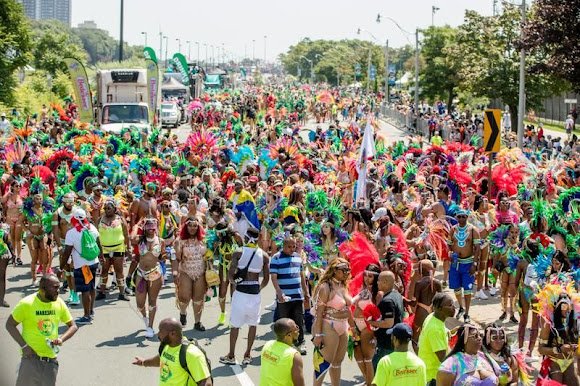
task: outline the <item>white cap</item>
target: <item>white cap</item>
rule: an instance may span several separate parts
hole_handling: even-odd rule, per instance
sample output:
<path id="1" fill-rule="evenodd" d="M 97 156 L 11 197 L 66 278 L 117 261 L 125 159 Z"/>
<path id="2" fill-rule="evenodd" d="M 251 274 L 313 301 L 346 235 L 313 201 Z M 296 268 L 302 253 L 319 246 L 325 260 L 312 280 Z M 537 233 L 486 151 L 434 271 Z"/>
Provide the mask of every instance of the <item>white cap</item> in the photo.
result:
<path id="1" fill-rule="evenodd" d="M 5 114 L 4 112 L 0 114 L 0 117 L 6 117 L 6 112 Z"/>
<path id="2" fill-rule="evenodd" d="M 84 210 L 80 208 L 75 208 L 72 214 L 73 218 L 74 218 L 79 221 L 84 221 L 87 217 L 85 210 Z"/>
<path id="3" fill-rule="evenodd" d="M 387 217 L 388 213 L 386 208 L 383 207 L 376 210 L 371 219 L 371 221 L 378 221 L 383 218 L 386 217 Z"/>

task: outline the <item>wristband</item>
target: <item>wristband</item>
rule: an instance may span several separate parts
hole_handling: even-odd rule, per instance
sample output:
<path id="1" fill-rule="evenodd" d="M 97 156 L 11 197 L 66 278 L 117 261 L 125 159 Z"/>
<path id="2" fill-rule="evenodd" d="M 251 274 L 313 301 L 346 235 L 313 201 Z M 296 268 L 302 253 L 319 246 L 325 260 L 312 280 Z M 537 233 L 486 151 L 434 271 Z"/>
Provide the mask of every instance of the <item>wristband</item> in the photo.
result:
<path id="1" fill-rule="evenodd" d="M 326 335 L 324 334 L 316 334 L 314 335 L 315 339 L 317 337 L 323 337 Z"/>
<path id="2" fill-rule="evenodd" d="M 24 345 L 19 347 L 22 349 L 22 350 L 26 348 L 26 347 L 30 347 L 29 346 L 27 343 Z"/>

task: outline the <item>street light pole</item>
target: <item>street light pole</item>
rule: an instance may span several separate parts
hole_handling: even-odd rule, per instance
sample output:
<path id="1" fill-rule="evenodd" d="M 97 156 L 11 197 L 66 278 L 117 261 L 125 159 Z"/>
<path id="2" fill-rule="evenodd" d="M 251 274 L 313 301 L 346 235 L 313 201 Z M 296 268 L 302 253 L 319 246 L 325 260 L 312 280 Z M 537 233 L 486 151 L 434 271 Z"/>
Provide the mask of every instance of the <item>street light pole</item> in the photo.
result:
<path id="1" fill-rule="evenodd" d="M 178 53 L 181 53 L 181 39 L 179 38 L 174 39 L 178 42 Z"/>
<path id="2" fill-rule="evenodd" d="M 161 32 L 159 32 L 160 43 L 159 50 L 159 60 L 161 61 L 163 58 L 163 33 Z"/>
<path id="3" fill-rule="evenodd" d="M 119 62 L 122 62 L 123 58 L 123 47 L 124 41 L 123 37 L 124 21 L 124 0 L 120 0 L 120 35 L 119 56 Z"/>
<path id="4" fill-rule="evenodd" d="M 415 33 L 416 45 L 415 43 L 416 48 L 415 57 L 415 92 L 414 96 L 415 110 L 415 114 L 418 115 L 419 93 L 419 29 L 417 28 Z"/>
<path id="5" fill-rule="evenodd" d="M 142 35 L 144 35 L 145 42 L 144 45 L 146 48 L 147 44 L 147 32 L 141 32 Z"/>
<path id="6" fill-rule="evenodd" d="M 367 75 L 367 83 L 366 92 L 368 95 L 370 88 L 370 84 L 371 66 L 371 48 L 369 48 L 368 58 Z"/>
<path id="7" fill-rule="evenodd" d="M 255 57 L 255 39 L 252 40 L 253 46 L 252 45 L 253 49 L 253 57 L 252 62 L 253 60 L 253 65 L 257 64 L 255 62 L 256 58 Z"/>
<path id="8" fill-rule="evenodd" d="M 168 65 L 168 36 L 163 36 L 163 37 L 165 40 L 165 66 L 167 69 Z"/>
<path id="9" fill-rule="evenodd" d="M 186 42 L 188 46 L 188 56 L 187 58 L 189 63 L 191 60 L 191 41 L 187 40 Z"/>
<path id="10" fill-rule="evenodd" d="M 267 35 L 264 35 L 264 65 L 266 62 L 266 58 L 267 56 L 266 54 L 267 50 L 266 52 L 267 44 Z"/>
<path id="11" fill-rule="evenodd" d="M 520 51 L 519 85 L 519 92 L 518 115 L 518 124 L 517 129 L 518 143 L 518 147 L 523 148 L 524 119 L 525 111 L 525 63 L 526 55 L 525 50 L 523 47 Z M 526 0 L 523 0 L 522 5 L 522 18 L 521 41 L 524 37 L 524 28 L 526 21 Z"/>
<path id="12" fill-rule="evenodd" d="M 389 46 L 389 42 L 387 38 L 385 48 L 385 71 L 386 75 L 385 82 L 385 94 L 386 102 L 388 105 L 389 101 L 389 81 L 390 77 L 389 62 L 389 52 L 388 54 Z"/>
<path id="13" fill-rule="evenodd" d="M 440 8 L 436 6 L 433 5 L 432 8 L 432 24 L 430 25 L 434 26 L 434 17 L 436 12 L 440 10 Z"/>
<path id="14" fill-rule="evenodd" d="M 200 46 L 199 42 L 195 42 L 195 43 L 197 47 L 197 64 L 199 67 L 200 57 Z"/>
<path id="15" fill-rule="evenodd" d="M 204 43 L 205 49 L 205 64 L 204 62 L 205 66 L 205 67 L 207 71 L 208 61 L 208 44 L 206 43 Z"/>

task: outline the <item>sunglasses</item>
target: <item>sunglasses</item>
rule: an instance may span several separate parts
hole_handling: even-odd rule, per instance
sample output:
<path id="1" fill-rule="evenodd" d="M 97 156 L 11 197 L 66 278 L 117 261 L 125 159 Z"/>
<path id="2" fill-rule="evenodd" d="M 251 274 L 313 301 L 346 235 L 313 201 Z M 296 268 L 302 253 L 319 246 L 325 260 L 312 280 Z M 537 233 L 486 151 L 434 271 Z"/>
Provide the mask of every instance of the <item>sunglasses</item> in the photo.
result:
<path id="1" fill-rule="evenodd" d="M 505 335 L 503 334 L 495 334 L 497 335 L 493 335 L 490 337 L 491 341 L 504 341 L 505 339 Z"/>
<path id="2" fill-rule="evenodd" d="M 344 273 L 350 273 L 351 269 L 350 271 L 350 268 L 346 267 L 337 267 L 337 270 L 342 271 Z"/>
<path id="3" fill-rule="evenodd" d="M 459 218 L 467 218 L 467 216 L 465 215 L 458 215 L 456 216 L 459 220 Z"/>

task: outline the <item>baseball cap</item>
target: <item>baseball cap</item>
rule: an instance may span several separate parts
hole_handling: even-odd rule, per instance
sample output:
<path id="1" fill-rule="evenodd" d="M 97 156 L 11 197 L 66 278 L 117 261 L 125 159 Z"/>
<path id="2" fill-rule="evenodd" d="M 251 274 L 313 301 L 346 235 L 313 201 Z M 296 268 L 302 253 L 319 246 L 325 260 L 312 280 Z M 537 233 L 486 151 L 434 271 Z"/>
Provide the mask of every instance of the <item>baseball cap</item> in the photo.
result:
<path id="1" fill-rule="evenodd" d="M 411 339 L 412 337 L 412 330 L 410 326 L 405 323 L 399 323 L 395 325 L 392 328 L 387 330 L 387 334 L 391 335 L 397 338 L 398 340 L 403 341 L 407 341 Z"/>
<path id="2" fill-rule="evenodd" d="M 388 215 L 387 209 L 383 207 L 384 208 L 380 208 L 375 211 L 371 219 L 371 221 L 378 221 Z"/>

